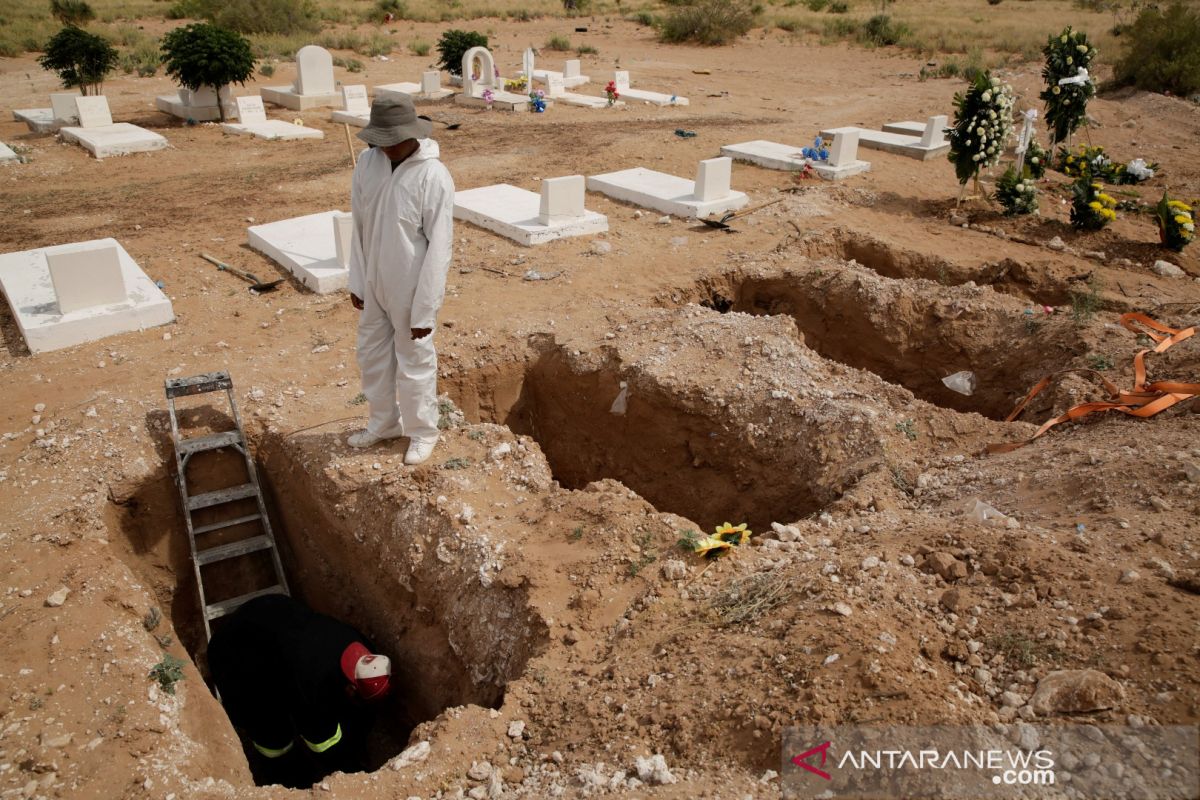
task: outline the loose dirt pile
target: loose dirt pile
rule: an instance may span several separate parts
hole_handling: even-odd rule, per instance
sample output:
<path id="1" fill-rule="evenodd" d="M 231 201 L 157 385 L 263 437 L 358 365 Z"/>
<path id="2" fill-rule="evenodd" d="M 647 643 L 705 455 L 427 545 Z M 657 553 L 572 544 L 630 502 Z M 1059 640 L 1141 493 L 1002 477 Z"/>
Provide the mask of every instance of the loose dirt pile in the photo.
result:
<path id="1" fill-rule="evenodd" d="M 306 111 L 326 141 L 277 147 L 224 138 L 212 126 L 178 127 L 144 108 L 166 80 L 119 79 L 109 87 L 117 118 L 164 129 L 177 150 L 96 163 L 50 139 L 27 139 L 34 161 L 4 173 L 10 219 L 0 235 L 4 251 L 114 235 L 173 296 L 178 324 L 30 358 L 4 312 L 0 551 L 9 567 L 0 590 L 0 797 L 283 798 L 301 794 L 253 784 L 238 738 L 204 682 L 204 637 L 175 485 L 162 379 L 223 368 L 233 375 L 293 590 L 316 608 L 356 623 L 394 656 L 401 684 L 377 732 L 371 772 L 326 777 L 314 794 L 344 797 L 776 797 L 784 728 L 799 723 L 1004 723 L 1033 720 L 1147 725 L 1196 722 L 1200 408 L 1190 400 L 1150 421 L 1089 417 L 1007 455 L 980 456 L 986 444 L 1027 439 L 1045 417 L 1104 394 L 1084 373 L 1062 374 L 1013 424 L 1000 421 L 1036 380 L 1050 372 L 1093 369 L 1125 388 L 1133 385 L 1132 356 L 1146 344 L 1117 323 L 1119 312 L 1143 311 L 1176 328 L 1200 323 L 1200 267 L 1191 253 L 1175 258 L 1186 278 L 1159 276 L 1149 220 L 1128 214 L 1099 236 L 1071 232 L 1061 203 L 1047 192 L 1041 218 L 1010 222 L 980 200 L 954 210 L 952 168 L 871 152 L 872 172 L 845 185 L 797 184 L 790 176 L 738 165 L 733 182 L 756 202 L 784 198 L 723 234 L 588 196 L 611 219 L 606 249 L 581 240 L 527 250 L 462 224 L 438 331 L 444 438 L 427 465 L 403 467 L 403 442 L 353 452 L 343 441 L 364 417 L 353 353 L 355 315 L 343 296 L 314 297 L 293 283 L 258 298 L 196 258 L 211 249 L 265 277 L 279 270 L 239 246 L 247 224 L 346 206 L 349 171 L 340 129 Z M 766 37 L 739 45 L 736 71 L 719 51 L 652 46 L 635 27 L 614 23 L 587 71 L 632 66 L 639 80 L 694 97 L 689 109 L 630 108 L 605 117 L 575 108 L 535 117 L 438 110 L 465 124 L 440 142 L 459 187 L 644 165 L 685 176 L 724 143 L 760 138 L 805 142 L 818 127 L 945 114 L 957 84 L 913 79 L 919 65 L 896 55 L 822 47 L 797 83 L 774 69 L 795 47 Z M 1175 195 L 1200 194 L 1200 171 L 1178 146 L 1194 134 L 1196 108 L 1182 101 L 1140 96 L 1093 102 L 1095 142 L 1160 163 Z M 26 108 L 53 87 L 27 60 L 0 60 L 0 101 Z M 726 521 L 751 525 L 751 544 L 709 563 L 678 544 Z M 1200 345 L 1194 337 L 1147 361 L 1153 378 L 1200 381 Z M 497 53 L 510 60 L 553 23 L 499 24 Z M 206 489 L 244 480 L 221 454 L 196 466 Z M 424 65 L 404 56 L 350 82 L 403 80 Z M 201 401 L 183 415 L 190 434 L 220 428 L 228 420 Z M 976 374 L 976 391 L 956 394 L 941 379 L 960 370 Z M 1004 76 L 1032 98 L 1037 69 L 1027 65 Z M 6 141 L 24 136 L 13 123 L 0 123 Z M 1006 517 L 979 521 L 980 502 Z M 1163 182 L 1137 189 L 1155 201 Z M 531 268 L 554 279 L 521 280 Z"/>

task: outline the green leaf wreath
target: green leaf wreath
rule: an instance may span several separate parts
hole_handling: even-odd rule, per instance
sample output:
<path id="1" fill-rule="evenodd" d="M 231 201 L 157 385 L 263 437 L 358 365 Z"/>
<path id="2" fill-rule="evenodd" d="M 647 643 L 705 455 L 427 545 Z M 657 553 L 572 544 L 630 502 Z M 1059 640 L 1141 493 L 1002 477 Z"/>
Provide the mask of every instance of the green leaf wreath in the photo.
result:
<path id="1" fill-rule="evenodd" d="M 1088 43 L 1086 35 L 1067 26 L 1058 36 L 1050 36 L 1043 50 L 1045 61 L 1042 74 L 1047 86 L 1039 95 L 1046 108 L 1046 121 L 1051 135 L 1051 144 L 1064 141 L 1083 124 L 1086 118 L 1086 106 L 1089 99 L 1095 95 L 1095 87 L 1090 79 L 1078 84 L 1059 85 L 1060 80 L 1079 76 L 1079 70 L 1088 68 L 1098 51 Z"/>
<path id="2" fill-rule="evenodd" d="M 955 123 L 949 134 L 951 147 L 947 158 L 955 165 L 956 175 L 960 184 L 977 177 L 980 169 L 998 164 L 1012 134 L 1013 93 L 1011 87 L 991 77 L 990 72 L 985 71 L 978 75 L 965 93 L 956 94 L 954 100 L 956 108 Z"/>

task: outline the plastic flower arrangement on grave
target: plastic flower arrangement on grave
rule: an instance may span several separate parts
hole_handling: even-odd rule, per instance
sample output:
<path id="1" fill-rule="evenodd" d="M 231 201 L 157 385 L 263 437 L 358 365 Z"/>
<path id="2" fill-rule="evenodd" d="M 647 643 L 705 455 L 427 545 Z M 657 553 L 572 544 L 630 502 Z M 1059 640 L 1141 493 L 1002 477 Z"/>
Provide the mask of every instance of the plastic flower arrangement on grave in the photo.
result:
<path id="1" fill-rule="evenodd" d="M 955 95 L 956 116 L 954 126 L 948 134 L 951 145 L 948 157 L 954 166 L 960 185 L 977 176 L 980 170 L 997 164 L 1006 148 L 1013 131 L 1012 120 L 1013 96 L 1011 87 L 991 77 L 990 72 L 985 71 L 978 75 L 966 92 Z"/>
<path id="2" fill-rule="evenodd" d="M 1015 165 L 1010 165 L 996 184 L 996 197 L 1005 210 L 1006 215 L 1013 216 L 1033 213 L 1038 209 L 1037 190 L 1034 181 L 1031 177 L 1018 177 Z"/>
<path id="3" fill-rule="evenodd" d="M 827 161 L 829 156 L 829 151 L 824 145 L 823 139 L 819 136 L 814 139 L 813 146 L 802 148 L 801 153 L 803 157 L 812 161 Z"/>
<path id="4" fill-rule="evenodd" d="M 1044 177 L 1048 166 L 1048 154 L 1040 145 L 1036 139 L 1031 139 L 1027 151 L 1025 165 L 1031 177 L 1035 180 L 1039 180 Z"/>
<path id="5" fill-rule="evenodd" d="M 1058 149 L 1055 167 L 1069 177 L 1076 178 L 1087 175 L 1096 180 L 1119 184 L 1135 184 L 1153 177 L 1158 167 L 1158 163 L 1148 163 L 1141 159 L 1135 159 L 1127 165 L 1114 162 L 1105 152 L 1102 146 L 1089 147 L 1081 143 L 1072 153 L 1065 146 Z"/>
<path id="6" fill-rule="evenodd" d="M 1085 174 L 1075 181 L 1072 187 L 1073 201 L 1070 213 L 1070 222 L 1076 229 L 1096 231 L 1101 230 L 1116 218 L 1116 200 L 1104 192 L 1102 184 L 1094 182 Z"/>
<path id="7" fill-rule="evenodd" d="M 505 81 L 505 90 L 516 93 L 517 92 L 524 92 L 527 88 L 527 81 L 525 77 L 518 78 Z"/>
<path id="8" fill-rule="evenodd" d="M 1046 107 L 1046 120 L 1050 131 L 1051 143 L 1064 141 L 1086 121 L 1086 104 L 1095 94 L 1095 86 L 1087 76 L 1087 70 L 1098 51 L 1088 43 L 1086 34 L 1073 30 L 1069 25 L 1058 36 L 1050 36 L 1043 50 L 1045 61 L 1042 72 L 1046 87 L 1039 95 Z M 1065 79 L 1076 79 L 1069 83 L 1059 83 Z"/>
<path id="9" fill-rule="evenodd" d="M 530 110 L 536 113 L 543 113 L 546 109 L 546 103 L 544 90 L 539 89 L 529 93 L 529 102 Z"/>
<path id="10" fill-rule="evenodd" d="M 494 94 L 491 89 L 485 89 L 482 94 L 482 98 L 490 109 L 494 101 Z"/>
<path id="11" fill-rule="evenodd" d="M 605 92 L 607 99 L 607 104 L 610 108 L 619 99 L 620 95 L 615 83 L 615 81 L 609 81 L 605 88 Z"/>
<path id="12" fill-rule="evenodd" d="M 1156 207 L 1155 212 L 1162 246 L 1180 253 L 1195 237 L 1195 228 L 1193 208 L 1180 200 L 1171 200 L 1165 192 Z"/>

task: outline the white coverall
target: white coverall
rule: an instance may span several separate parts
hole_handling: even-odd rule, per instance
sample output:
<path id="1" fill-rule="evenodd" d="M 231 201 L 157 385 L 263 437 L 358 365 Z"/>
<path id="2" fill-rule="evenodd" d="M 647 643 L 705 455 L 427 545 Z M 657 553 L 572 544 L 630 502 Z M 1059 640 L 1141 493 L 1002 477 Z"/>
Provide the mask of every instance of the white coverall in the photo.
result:
<path id="1" fill-rule="evenodd" d="M 436 314 L 443 301 L 446 278 L 452 251 L 454 183 L 446 167 L 438 160 L 439 147 L 432 139 L 421 139 L 419 150 L 393 170 L 389 158 L 378 146 L 361 154 L 353 174 L 351 196 L 354 231 L 349 272 L 349 291 L 363 301 L 357 336 L 357 359 L 370 412 L 367 431 L 387 435 L 399 430 L 415 440 L 432 441 L 438 436 L 437 363 L 432 334 L 413 341 L 410 328 L 436 329 Z"/>

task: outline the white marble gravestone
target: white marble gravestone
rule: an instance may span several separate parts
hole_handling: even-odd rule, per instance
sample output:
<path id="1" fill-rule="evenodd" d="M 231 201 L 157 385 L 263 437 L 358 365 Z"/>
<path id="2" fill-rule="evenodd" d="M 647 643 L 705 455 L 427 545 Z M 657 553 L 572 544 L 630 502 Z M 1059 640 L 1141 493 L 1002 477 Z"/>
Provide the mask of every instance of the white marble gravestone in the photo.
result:
<path id="1" fill-rule="evenodd" d="M 860 146 L 889 152 L 921 160 L 929 160 L 945 154 L 951 146 L 945 138 L 944 132 L 948 118 L 944 115 L 930 117 L 924 124 L 910 121 L 885 124 L 882 131 L 877 131 L 850 126 L 825 129 L 820 132 L 821 137 L 832 138 L 839 133 L 857 132 Z"/>
<path id="2" fill-rule="evenodd" d="M 336 88 L 331 54 L 326 49 L 316 45 L 308 45 L 299 49 L 296 54 L 297 78 L 291 87 L 268 87 L 261 89 L 261 95 L 265 101 L 294 110 L 300 111 L 321 107 L 338 106 L 342 98 Z"/>
<path id="3" fill-rule="evenodd" d="M 67 347 L 113 335 L 169 323 L 174 317 L 170 301 L 118 242 L 112 238 L 0 255 L 0 289 L 30 350 L 33 354 Z"/>
<path id="4" fill-rule="evenodd" d="M 60 313 L 65 314 L 83 309 L 120 303 L 126 301 L 127 291 L 122 274 L 116 242 L 111 239 L 47 248 L 44 252 Z"/>
<path id="5" fill-rule="evenodd" d="M 540 195 L 505 183 L 455 192 L 454 219 L 467 221 L 528 247 L 564 238 L 608 231 L 607 217 L 584 208 L 585 181 L 582 175 L 543 179 Z"/>
<path id="6" fill-rule="evenodd" d="M 374 93 L 376 100 L 387 98 L 398 99 L 398 95 L 406 95 L 415 103 L 430 103 L 442 101 L 452 97 L 456 92 L 452 89 L 446 89 L 441 87 L 441 73 L 437 71 L 427 71 L 422 73 L 420 83 L 404 82 L 375 86 Z"/>
<path id="7" fill-rule="evenodd" d="M 427 71 L 422 73 L 420 88 L 420 94 L 426 96 L 432 96 L 443 92 L 440 83 L 440 71 Z"/>
<path id="8" fill-rule="evenodd" d="M 41 134 L 52 133 L 65 126 L 76 125 L 78 121 L 75 100 L 80 95 L 72 92 L 66 93 L 54 93 L 50 94 L 51 108 L 14 109 L 12 113 L 14 120 L 25 123 L 32 132 Z"/>
<path id="9" fill-rule="evenodd" d="M 332 112 L 332 120 L 337 123 L 341 123 L 364 127 L 369 123 L 370 111 L 370 103 L 365 85 L 344 85 L 342 89 L 343 103 L 343 110 Z"/>
<path id="10" fill-rule="evenodd" d="M 325 135 L 320 130 L 290 123 L 283 120 L 267 119 L 262 97 L 255 95 L 237 97 L 238 123 L 225 123 L 222 127 L 225 132 L 242 135 L 248 135 L 269 140 L 320 139 Z"/>
<path id="11" fill-rule="evenodd" d="M 822 179 L 837 181 L 870 170 L 870 163 L 857 158 L 857 132 L 844 132 L 835 134 L 828 161 L 812 161 L 804 156 L 801 148 L 764 140 L 756 140 L 721 147 L 721 153 L 739 161 L 751 163 L 770 169 L 788 171 L 810 170 Z"/>
<path id="12" fill-rule="evenodd" d="M 747 194 L 731 190 L 726 174 L 729 158 L 718 158 L 701 162 L 695 181 L 639 167 L 587 178 L 587 190 L 600 192 L 615 199 L 685 218 L 706 216 L 744 207 L 748 202 Z"/>
<path id="13" fill-rule="evenodd" d="M 62 127 L 59 132 L 64 141 L 78 144 L 98 159 L 114 156 L 165 149 L 168 144 L 166 139 L 158 134 L 128 123 L 114 123 L 105 96 L 75 96 L 79 125 Z"/>
<path id="14" fill-rule="evenodd" d="M 353 214 L 334 211 L 332 216 L 337 264 L 344 269 L 349 269 L 352 250 L 353 234 Z"/>
<path id="15" fill-rule="evenodd" d="M 165 113 L 187 120 L 198 122 L 221 120 L 223 106 L 227 114 L 231 114 L 233 110 L 232 94 L 229 84 L 221 87 L 219 92 L 209 85 L 194 91 L 181 87 L 176 94 L 158 96 L 155 100 L 156 108 Z"/>
<path id="16" fill-rule="evenodd" d="M 727 157 L 719 157 L 700 161 L 698 168 L 694 195 L 696 199 L 702 202 L 708 202 L 720 200 L 728 197 L 731 191 L 732 159 Z"/>
<path id="17" fill-rule="evenodd" d="M 248 243 L 251 248 L 262 253 L 289 271 L 308 289 L 319 294 L 326 294 L 346 288 L 348 284 L 350 243 L 347 239 L 353 233 L 352 216 L 335 210 L 313 214 L 248 227 Z"/>
<path id="18" fill-rule="evenodd" d="M 639 100 L 656 106 L 686 106 L 690 104 L 688 98 L 672 94 L 668 94 L 637 89 L 633 89 L 630 84 L 630 76 L 628 70 L 615 70 L 613 81 L 621 97 L 627 100 Z"/>

